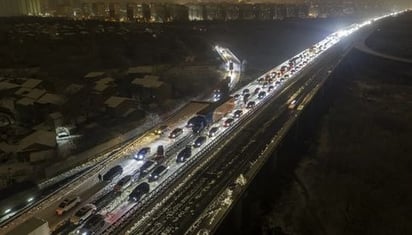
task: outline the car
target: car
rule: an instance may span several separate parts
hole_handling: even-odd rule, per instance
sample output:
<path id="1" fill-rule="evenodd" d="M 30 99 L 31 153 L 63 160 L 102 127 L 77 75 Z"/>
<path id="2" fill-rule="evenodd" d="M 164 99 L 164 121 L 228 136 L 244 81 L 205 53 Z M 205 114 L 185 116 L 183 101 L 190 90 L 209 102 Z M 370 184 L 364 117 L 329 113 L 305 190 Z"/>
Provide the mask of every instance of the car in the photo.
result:
<path id="1" fill-rule="evenodd" d="M 224 125 L 225 127 L 229 127 L 233 124 L 234 120 L 233 118 L 229 118 L 225 120 Z"/>
<path id="2" fill-rule="evenodd" d="M 220 90 L 214 90 L 213 93 L 213 100 L 216 101 L 220 100 L 220 99 L 222 96 L 222 94 Z M 230 81 L 230 77 L 228 80 Z"/>
<path id="3" fill-rule="evenodd" d="M 259 93 L 260 89 L 261 88 L 256 88 L 254 91 L 254 93 L 255 95 Z"/>
<path id="4" fill-rule="evenodd" d="M 242 92 L 242 95 L 246 95 L 246 94 L 250 93 L 250 90 L 246 88 L 246 90 L 245 88 Z"/>
<path id="5" fill-rule="evenodd" d="M 254 101 L 250 101 L 249 103 L 248 101 L 247 108 L 252 109 L 250 108 L 254 108 L 255 104 L 255 102 Z"/>
<path id="6" fill-rule="evenodd" d="M 290 109 L 294 109 L 296 105 L 297 101 L 295 99 L 291 101 L 288 107 Z"/>
<path id="7" fill-rule="evenodd" d="M 79 231 L 79 234 L 84 235 L 92 235 L 96 234 L 104 227 L 105 223 L 104 216 L 99 214 L 96 214 L 92 216 L 91 217 Z"/>
<path id="8" fill-rule="evenodd" d="M 269 83 L 268 82 L 264 82 L 262 86 L 262 88 L 266 88 L 267 87 Z"/>
<path id="9" fill-rule="evenodd" d="M 269 86 L 268 88 L 268 92 L 271 92 L 274 88 L 274 86 Z"/>
<path id="10" fill-rule="evenodd" d="M 73 196 L 75 197 L 67 198 L 65 199 L 61 202 L 56 210 L 56 214 L 59 215 L 63 215 L 63 213 L 64 213 L 75 207 L 76 205 L 80 203 L 80 197 L 78 196 Z"/>
<path id="11" fill-rule="evenodd" d="M 262 99 L 266 96 L 266 92 L 265 91 L 261 91 L 258 95 L 258 99 Z"/>
<path id="12" fill-rule="evenodd" d="M 279 85 L 281 82 L 282 81 L 277 80 L 275 83 L 275 85 Z"/>
<path id="13" fill-rule="evenodd" d="M 157 128 L 154 132 L 156 135 L 161 135 L 165 133 L 167 131 L 168 127 L 167 125 L 161 125 L 161 126 Z"/>
<path id="14" fill-rule="evenodd" d="M 132 180 L 132 176 L 131 175 L 127 175 L 125 176 L 118 181 L 114 187 L 114 191 L 119 192 L 120 192 L 125 188 L 126 188 L 131 184 Z"/>
<path id="15" fill-rule="evenodd" d="M 193 147 L 197 147 L 195 148 L 199 147 L 204 144 L 206 140 L 206 136 L 200 136 L 195 139 L 197 140 L 195 140 L 193 145 L 195 146 Z"/>
<path id="16" fill-rule="evenodd" d="M 110 182 L 115 178 L 123 174 L 123 170 L 122 166 L 118 165 L 116 165 L 107 171 L 102 177 L 103 181 Z"/>
<path id="17" fill-rule="evenodd" d="M 209 137 L 211 137 L 215 136 L 217 132 L 219 129 L 219 127 L 212 127 L 209 131 Z"/>
<path id="18" fill-rule="evenodd" d="M 147 194 L 150 190 L 150 186 L 147 182 L 143 182 L 134 188 L 134 189 L 129 195 L 129 200 L 135 202 L 139 201 L 143 195 Z"/>
<path id="19" fill-rule="evenodd" d="M 141 166 L 139 170 L 140 174 L 140 177 L 143 177 L 147 175 L 155 168 L 156 164 L 156 162 L 154 161 L 149 160 L 147 161 Z"/>
<path id="20" fill-rule="evenodd" d="M 289 78 L 289 76 L 290 75 L 286 74 L 285 73 L 284 78 Z"/>
<path id="21" fill-rule="evenodd" d="M 70 137 L 70 134 L 66 132 L 62 131 L 64 132 L 61 132 L 57 133 L 57 138 L 61 139 Z"/>
<path id="22" fill-rule="evenodd" d="M 241 110 L 237 110 L 235 111 L 233 116 L 235 117 L 233 118 L 239 118 L 243 113 L 243 111 Z"/>
<path id="23" fill-rule="evenodd" d="M 233 96 L 235 100 L 238 100 L 240 98 L 240 94 L 236 94 Z"/>
<path id="24" fill-rule="evenodd" d="M 186 161 L 190 156 L 191 158 L 192 153 L 192 149 L 191 146 L 186 146 L 185 148 L 178 153 L 176 160 L 177 163 Z"/>
<path id="25" fill-rule="evenodd" d="M 178 137 L 183 133 L 183 129 L 181 128 L 176 128 L 170 133 L 169 138 L 173 139 Z"/>
<path id="26" fill-rule="evenodd" d="M 156 181 L 162 177 L 163 175 L 167 173 L 168 169 L 167 167 L 163 165 L 160 165 L 156 167 L 152 172 L 152 173 L 149 174 L 148 181 L 151 182 Z"/>
<path id="27" fill-rule="evenodd" d="M 146 156 L 150 154 L 151 152 L 151 148 L 149 147 L 145 147 L 141 149 L 140 149 L 137 154 L 135 154 L 134 158 L 137 160 L 144 160 Z"/>
<path id="28" fill-rule="evenodd" d="M 75 225 L 81 224 L 82 223 L 95 213 L 96 209 L 97 209 L 95 205 L 91 204 L 87 204 L 82 207 L 76 212 L 73 215 L 70 219 L 70 222 Z"/>

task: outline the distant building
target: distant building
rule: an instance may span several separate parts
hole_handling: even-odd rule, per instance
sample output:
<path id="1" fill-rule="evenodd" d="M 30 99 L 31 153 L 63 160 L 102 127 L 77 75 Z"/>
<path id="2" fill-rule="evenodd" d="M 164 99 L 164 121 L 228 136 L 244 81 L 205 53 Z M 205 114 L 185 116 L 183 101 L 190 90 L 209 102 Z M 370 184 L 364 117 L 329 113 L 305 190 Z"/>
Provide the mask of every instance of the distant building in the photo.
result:
<path id="1" fill-rule="evenodd" d="M 311 3 L 309 6 L 308 11 L 308 17 L 312 18 L 316 18 L 319 17 L 320 13 L 319 10 L 319 5 Z"/>
<path id="2" fill-rule="evenodd" d="M 93 89 L 94 92 L 99 94 L 106 95 L 113 93 L 115 89 L 114 80 L 114 79 L 110 77 L 105 77 L 107 78 L 103 78 L 95 82 Z"/>
<path id="3" fill-rule="evenodd" d="M 206 13 L 206 19 L 209 20 L 213 21 L 214 20 L 224 20 L 226 19 L 225 15 L 225 11 L 222 5 L 223 4 L 217 4 L 211 3 L 205 5 Z"/>
<path id="4" fill-rule="evenodd" d="M 188 16 L 190 21 L 202 21 L 207 19 L 205 6 L 201 4 L 189 4 L 188 6 L 187 4 L 188 10 Z"/>
<path id="5" fill-rule="evenodd" d="M 64 104 L 65 100 L 62 96 L 56 94 L 50 93 L 46 93 L 38 99 L 37 98 L 36 103 L 43 105 L 51 105 L 56 106 L 56 107 Z"/>
<path id="6" fill-rule="evenodd" d="M 41 7 L 41 0 L 0 0 L 0 17 L 3 16 L 21 16 L 25 15 L 34 16 L 38 16 L 42 14 Z"/>
<path id="7" fill-rule="evenodd" d="M 78 17 L 82 17 L 87 19 L 92 17 L 94 15 L 92 7 L 92 4 L 88 2 L 84 2 L 80 4 L 81 15 Z"/>
<path id="8" fill-rule="evenodd" d="M 149 22 L 150 18 L 150 8 L 148 4 L 143 3 L 139 4 L 133 3 L 129 3 L 128 6 L 127 14 L 129 19 L 133 19 L 139 22 Z"/>
<path id="9" fill-rule="evenodd" d="M 167 4 L 167 9 L 169 18 L 168 20 L 172 22 L 179 21 L 188 21 L 189 18 L 188 13 L 188 9 L 186 6 L 177 4 Z"/>
<path id="10" fill-rule="evenodd" d="M 95 18 L 99 18 L 103 19 L 103 18 L 107 17 L 108 14 L 106 12 L 106 7 L 105 3 L 101 2 L 93 2 L 91 7 L 92 11 L 92 16 Z"/>
<path id="11" fill-rule="evenodd" d="M 143 78 L 137 78 L 132 81 L 132 85 L 134 86 L 135 93 L 136 95 L 139 99 L 140 100 L 145 103 L 152 103 L 152 102 L 165 100 L 171 97 L 171 87 L 167 84 L 162 81 L 160 81 L 158 76 L 148 75 L 147 75 Z"/>
<path id="12" fill-rule="evenodd" d="M 239 18 L 240 11 L 239 6 L 238 4 L 229 4 L 225 6 L 226 18 L 226 20 L 238 20 Z"/>
<path id="13" fill-rule="evenodd" d="M 5 91 L 13 89 L 20 88 L 20 85 L 12 82 L 6 81 L 1 81 L 0 84 L 0 91 L 3 93 Z"/>
<path id="14" fill-rule="evenodd" d="M 151 3 L 150 6 L 150 14 L 151 12 L 150 21 L 153 22 L 158 22 L 160 23 L 169 22 L 169 16 L 168 12 L 166 8 L 166 4 L 160 3 Z"/>
<path id="15" fill-rule="evenodd" d="M 297 5 L 298 9 L 298 17 L 301 18 L 308 18 L 309 16 L 309 5 L 305 4 L 300 4 L 302 5 Z"/>
<path id="16" fill-rule="evenodd" d="M 74 95 L 81 91 L 84 87 L 83 85 L 77 84 L 71 84 L 65 88 L 64 93 L 64 94 L 69 95 Z"/>
<path id="17" fill-rule="evenodd" d="M 46 93 L 46 90 L 43 89 L 33 88 L 34 89 L 22 87 L 16 91 L 15 94 L 17 96 L 30 98 L 36 100 Z"/>
<path id="18" fill-rule="evenodd" d="M 116 2 L 109 2 L 108 7 L 108 17 L 113 20 L 118 20 L 123 17 L 125 16 L 121 11 L 121 7 L 120 3 Z"/>
<path id="19" fill-rule="evenodd" d="M 137 110 L 137 103 L 135 100 L 128 98 L 124 97 L 112 96 L 111 97 L 107 99 L 104 103 L 107 109 L 107 110 L 111 115 L 119 117 L 125 117 L 129 115 Z"/>
<path id="20" fill-rule="evenodd" d="M 34 79 L 29 79 L 25 81 L 21 86 L 25 88 L 34 88 L 38 86 L 38 85 L 42 83 L 42 80 Z"/>
<path id="21" fill-rule="evenodd" d="M 239 18 L 242 20 L 252 20 L 256 19 L 255 5 L 253 4 L 241 4 L 239 5 L 240 11 Z"/>
<path id="22" fill-rule="evenodd" d="M 131 78 L 142 77 L 146 76 L 144 75 L 149 75 L 153 73 L 154 71 L 154 67 L 152 66 L 137 66 L 135 67 L 130 67 L 127 72 L 127 76 Z"/>
<path id="23" fill-rule="evenodd" d="M 0 147 L 1 151 L 12 154 L 14 156 L 18 156 L 21 163 L 22 162 L 29 162 L 31 163 L 43 161 L 52 158 L 56 156 L 56 135 L 55 131 L 38 130 L 34 130 L 21 137 L 20 136 L 14 141 L 6 143 L 4 142 L 0 143 Z"/>
<path id="24" fill-rule="evenodd" d="M 257 13 L 257 19 L 262 20 L 271 20 L 273 19 L 272 14 L 272 10 L 273 4 L 256 4 L 255 6 Z"/>
<path id="25" fill-rule="evenodd" d="M 297 5 L 293 4 L 288 4 L 284 7 L 286 7 L 286 13 L 285 17 L 288 18 L 295 18 L 299 16 L 299 9 Z"/>
<path id="26" fill-rule="evenodd" d="M 90 72 L 83 77 L 88 80 L 102 78 L 104 75 L 105 77 L 105 72 Z"/>

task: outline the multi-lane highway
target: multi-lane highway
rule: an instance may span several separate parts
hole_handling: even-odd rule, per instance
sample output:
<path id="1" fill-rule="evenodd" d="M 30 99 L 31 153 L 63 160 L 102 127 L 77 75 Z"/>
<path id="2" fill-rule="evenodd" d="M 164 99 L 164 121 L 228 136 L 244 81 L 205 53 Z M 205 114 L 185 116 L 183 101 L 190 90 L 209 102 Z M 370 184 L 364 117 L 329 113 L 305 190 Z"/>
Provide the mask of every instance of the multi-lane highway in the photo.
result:
<path id="1" fill-rule="evenodd" d="M 86 234 L 97 233 L 109 234 L 136 233 L 154 234 L 165 233 L 183 233 L 210 203 L 214 196 L 221 191 L 259 155 L 258 150 L 264 142 L 256 141 L 262 139 L 268 139 L 265 129 L 272 128 L 275 132 L 281 130 L 283 125 L 303 106 L 312 90 L 317 87 L 324 77 L 319 75 L 330 69 L 329 63 L 338 60 L 341 53 L 337 45 L 343 39 L 372 22 L 368 21 L 364 23 L 352 25 L 345 29 L 330 35 L 323 40 L 269 71 L 239 90 L 233 93 L 234 107 L 221 118 L 205 126 L 201 133 L 195 134 L 187 126 L 190 115 L 186 118 L 167 123 L 167 127 L 156 134 L 149 133 L 139 141 L 133 142 L 116 153 L 96 170 L 76 181 L 70 191 L 63 192 L 29 215 L 46 219 L 57 234 L 82 233 Z M 89 203 L 96 205 L 95 214 L 100 214 L 103 221 L 101 226 L 90 226 L 94 218 L 75 225 L 69 222 L 69 218 L 82 206 Z M 82 202 L 61 216 L 55 214 L 58 204 L 65 198 L 71 198 L 79 195 Z M 161 175 L 153 176 L 154 168 L 144 176 L 140 167 L 148 161 L 153 161 L 156 166 L 164 165 L 165 169 Z M 116 165 L 122 166 L 122 173 L 111 181 L 102 181 L 100 176 Z M 149 187 L 148 193 L 143 193 L 138 201 L 129 200 L 129 196 L 135 187 L 146 183 Z M 132 179 L 130 185 L 117 192 L 113 191 L 114 185 L 125 175 L 130 175 Z M 177 155 L 186 147 L 191 148 L 191 157 L 183 161 L 177 161 Z M 151 152 L 140 158 L 136 155 L 142 148 L 150 148 Z M 171 137 L 177 127 L 183 131 L 178 137 Z M 232 54 L 227 50 L 218 48 L 219 54 Z M 213 135 L 208 134 L 213 127 L 218 131 Z M 158 153 L 159 146 L 165 149 L 165 153 Z M 11 230 L 3 227 L 1 232 Z M 199 135 L 204 139 L 198 142 Z M 198 107 L 199 111 L 204 107 Z"/>
<path id="2" fill-rule="evenodd" d="M 183 185 L 156 211 L 152 212 L 150 217 L 139 216 L 150 212 L 144 211 L 137 213 L 136 224 L 130 228 L 125 229 L 120 233 L 139 234 L 183 234 L 202 213 L 205 208 L 211 203 L 218 194 L 234 182 L 240 174 L 246 172 L 251 162 L 254 162 L 271 137 L 277 133 L 297 112 L 296 108 L 303 100 L 321 81 L 327 77 L 329 71 L 343 53 L 339 47 L 332 52 L 324 56 L 315 63 L 308 66 L 307 71 L 294 79 L 284 83 L 285 89 L 280 90 L 272 97 L 267 97 L 268 103 L 262 103 L 262 107 L 256 109 L 251 118 L 243 120 L 241 129 L 234 128 L 227 140 L 230 144 L 219 142 L 215 143 L 225 147 L 212 146 L 207 161 L 197 172 L 189 171 L 186 176 L 182 174 L 180 178 L 182 182 L 176 181 L 175 189 L 179 184 Z M 296 106 L 291 107 L 292 100 Z"/>

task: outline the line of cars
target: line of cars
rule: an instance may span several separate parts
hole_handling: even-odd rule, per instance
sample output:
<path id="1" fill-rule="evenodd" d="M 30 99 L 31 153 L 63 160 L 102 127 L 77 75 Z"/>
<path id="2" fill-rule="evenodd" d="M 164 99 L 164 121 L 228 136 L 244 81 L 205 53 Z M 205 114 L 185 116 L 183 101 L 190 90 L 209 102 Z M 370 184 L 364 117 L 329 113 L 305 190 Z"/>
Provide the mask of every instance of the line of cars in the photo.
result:
<path id="1" fill-rule="evenodd" d="M 133 157 L 137 160 L 145 160 L 139 171 L 140 173 L 139 179 L 147 176 L 148 182 L 142 182 L 135 187 L 129 195 L 129 201 L 137 202 L 146 194 L 150 191 L 150 183 L 158 180 L 164 176 L 168 171 L 168 167 L 155 160 L 146 159 L 151 153 L 151 147 L 143 147 Z M 270 75 L 258 80 L 259 87 L 256 87 L 252 95 L 247 87 L 242 93 L 247 109 L 252 109 L 256 105 L 256 101 L 261 100 L 266 97 L 267 93 L 273 91 L 275 87 L 287 78 L 286 73 L 294 67 L 295 59 L 294 62 L 290 62 L 288 67 L 282 67 L 283 71 L 277 73 L 273 72 Z M 231 104 L 230 108 L 225 108 L 225 113 L 219 116 L 219 119 L 213 118 L 201 129 L 209 132 L 205 135 L 201 135 L 202 132 L 197 132 L 199 135 L 194 141 L 192 145 L 187 145 L 176 154 L 176 163 L 182 163 L 192 156 L 192 148 L 199 148 L 205 143 L 207 139 L 215 136 L 220 129 L 218 125 L 213 124 L 220 121 L 220 118 L 226 116 L 228 112 L 232 111 L 233 107 Z M 95 214 L 97 208 L 92 204 L 86 204 L 75 213 L 70 220 L 73 224 L 78 224 L 87 221 L 79 231 L 83 234 L 89 234 L 99 227 L 102 227 L 101 223 L 104 223 L 104 217 L 99 214 Z M 132 184 L 132 175 L 126 175 L 117 182 L 113 190 L 116 192 L 120 192 Z M 104 181 L 111 181 L 115 178 L 123 173 L 123 168 L 119 165 L 112 168 L 102 177 Z M 243 113 L 243 109 L 237 109 L 232 112 L 232 116 L 226 118 L 223 122 L 223 127 L 230 127 Z M 71 209 L 81 201 L 77 196 L 76 199 L 69 199 L 63 202 L 61 208 L 59 207 L 60 214 Z M 182 135 L 184 131 L 183 128 L 176 128 L 169 133 L 169 139 L 175 139 Z M 159 145 L 155 156 L 164 155 L 163 145 Z M 164 125 L 156 134 L 163 134 L 169 129 Z M 245 102 L 250 97 L 256 97 L 257 100 L 249 100 Z M 242 96 L 239 94 L 235 94 L 235 100 Z M 201 115 L 202 118 L 208 114 Z M 215 118 L 216 113 L 212 113 Z M 216 111 L 215 107 L 212 112 Z"/>
<path id="2" fill-rule="evenodd" d="M 251 109 L 255 107 L 257 101 L 265 98 L 267 94 L 274 90 L 279 84 L 302 68 L 308 61 L 307 55 L 301 56 L 290 59 L 288 65 L 283 65 L 279 71 L 272 71 L 263 77 L 258 79 L 258 86 L 251 95 L 249 88 L 243 89 L 242 94 L 234 94 L 234 100 L 238 99 L 242 96 L 247 109 Z M 228 106 L 224 103 L 219 106 L 213 107 L 212 112 L 209 110 L 199 114 L 199 120 L 205 120 L 202 127 L 196 130 L 192 128 L 193 132 L 200 135 L 194 141 L 192 145 L 187 145 L 176 154 L 176 162 L 180 163 L 185 161 L 192 156 L 192 148 L 199 148 L 206 142 L 207 138 L 214 137 L 219 130 L 219 126 L 213 124 L 219 122 L 221 118 L 225 116 L 233 109 L 233 105 Z M 146 194 L 150 191 L 150 186 L 149 182 L 153 182 L 158 180 L 164 176 L 168 171 L 168 167 L 154 160 L 147 160 L 146 158 L 151 152 L 151 147 L 144 147 L 137 152 L 134 158 L 137 160 L 146 160 L 140 168 L 140 178 L 147 176 L 147 182 L 143 182 L 137 185 L 132 191 L 129 196 L 129 201 L 137 202 Z M 84 221 L 80 216 L 90 217 L 96 209 L 90 204 L 83 207 L 76 213 L 78 218 L 73 217 L 72 221 Z M 243 113 L 243 109 L 236 109 L 231 116 L 226 118 L 223 122 L 223 127 L 230 127 Z M 130 176 L 125 176 L 115 185 L 114 190 L 119 192 L 124 188 L 130 186 L 132 180 Z M 184 133 L 183 128 L 176 128 L 169 133 L 170 140 L 177 138 Z M 164 151 L 163 146 L 159 146 L 156 155 L 164 155 Z M 123 174 L 119 170 L 118 165 L 107 172 L 120 172 L 116 174 Z M 163 134 L 169 129 L 165 126 L 156 134 Z M 98 219 L 90 220 L 92 225 L 100 223 Z M 225 111 L 216 118 L 216 114 L 219 109 Z M 104 175 L 102 179 L 107 180 L 112 177 Z M 193 124 L 188 121 L 188 127 L 192 127 L 197 124 Z M 204 129 L 209 131 L 206 135 L 202 135 Z M 93 227 L 87 222 L 83 227 Z M 210 112 L 213 117 L 206 120 L 208 116 Z M 251 97 L 256 97 L 258 100 L 249 100 Z M 96 217 L 101 217 L 101 215 L 96 215 Z M 115 167 L 117 170 L 113 170 Z"/>

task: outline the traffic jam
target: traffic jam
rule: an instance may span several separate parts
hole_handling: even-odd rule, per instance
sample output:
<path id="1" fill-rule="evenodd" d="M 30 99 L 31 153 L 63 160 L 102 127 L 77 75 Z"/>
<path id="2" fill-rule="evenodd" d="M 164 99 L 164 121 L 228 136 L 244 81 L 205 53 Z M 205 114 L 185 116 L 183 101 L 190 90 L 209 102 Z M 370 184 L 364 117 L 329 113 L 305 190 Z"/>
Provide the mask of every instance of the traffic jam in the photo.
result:
<path id="1" fill-rule="evenodd" d="M 165 180 L 170 180 L 179 169 L 189 166 L 189 162 L 206 157 L 205 151 L 211 144 L 222 140 L 225 133 L 231 132 L 242 119 L 248 116 L 252 116 L 255 110 L 288 86 L 305 67 L 312 63 L 319 56 L 342 39 L 364 26 L 370 24 L 370 20 L 362 24 L 355 24 L 328 36 L 323 40 L 307 49 L 264 74 L 225 98 L 219 91 L 214 91 L 213 101 L 203 109 L 192 116 L 189 120 L 183 121 L 175 126 L 160 125 L 154 132 L 159 138 L 147 146 L 142 146 L 131 155 L 125 157 L 123 161 L 109 169 L 101 175 L 100 180 L 107 183 L 105 189 L 90 199 L 82 199 L 75 195 L 64 199 L 56 209 L 56 217 L 65 214 L 72 214 L 68 221 L 70 233 L 84 235 L 97 233 L 123 216 L 138 203 L 145 203 L 148 197 L 154 197 L 161 196 L 152 193 L 158 187 L 162 187 Z M 297 100 L 289 99 L 288 108 L 294 108 Z M 84 203 L 78 210 L 73 209 L 80 203 Z"/>

